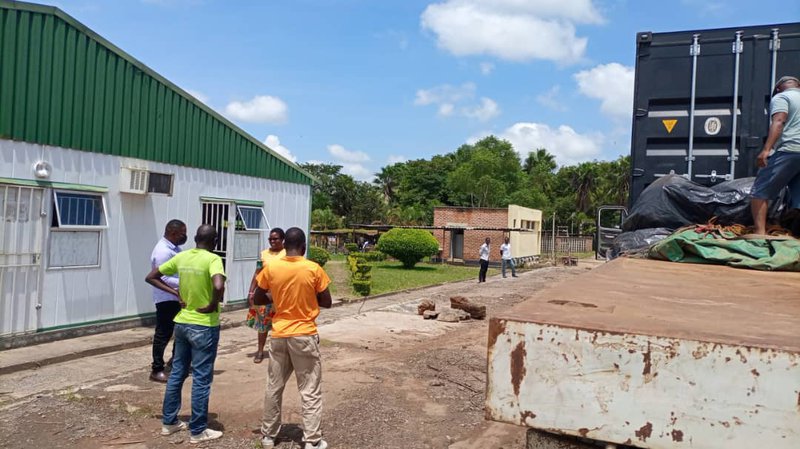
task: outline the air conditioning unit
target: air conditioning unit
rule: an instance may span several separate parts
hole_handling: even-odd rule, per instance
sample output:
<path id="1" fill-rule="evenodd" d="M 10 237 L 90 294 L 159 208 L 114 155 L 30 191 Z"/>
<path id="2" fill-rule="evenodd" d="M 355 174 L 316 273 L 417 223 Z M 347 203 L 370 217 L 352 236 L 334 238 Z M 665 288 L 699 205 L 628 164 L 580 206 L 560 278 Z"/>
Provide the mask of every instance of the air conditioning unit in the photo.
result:
<path id="1" fill-rule="evenodd" d="M 125 193 L 140 194 L 142 195 L 147 193 L 149 172 L 147 170 L 132 168 L 128 168 L 122 167 L 120 173 L 120 180 L 119 191 Z"/>

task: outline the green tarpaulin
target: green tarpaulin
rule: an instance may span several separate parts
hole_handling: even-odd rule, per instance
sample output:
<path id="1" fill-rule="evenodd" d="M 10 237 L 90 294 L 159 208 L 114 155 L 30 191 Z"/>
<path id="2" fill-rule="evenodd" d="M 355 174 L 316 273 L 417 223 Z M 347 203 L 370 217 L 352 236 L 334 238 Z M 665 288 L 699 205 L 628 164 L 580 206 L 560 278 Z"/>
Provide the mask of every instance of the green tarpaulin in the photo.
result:
<path id="1" fill-rule="evenodd" d="M 728 238 L 703 232 L 699 233 L 694 230 L 690 229 L 677 232 L 653 245 L 648 253 L 650 258 L 675 262 L 694 263 L 722 264 L 734 267 L 770 271 L 800 271 L 800 241 L 791 237 L 764 239 L 748 239 L 736 238 L 732 235 Z"/>

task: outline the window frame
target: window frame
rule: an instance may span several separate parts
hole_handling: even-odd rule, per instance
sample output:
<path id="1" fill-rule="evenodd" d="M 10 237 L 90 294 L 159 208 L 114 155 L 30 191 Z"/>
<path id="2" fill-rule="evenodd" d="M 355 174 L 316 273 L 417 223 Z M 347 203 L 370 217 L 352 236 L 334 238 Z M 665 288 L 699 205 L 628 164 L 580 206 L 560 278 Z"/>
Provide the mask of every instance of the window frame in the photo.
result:
<path id="1" fill-rule="evenodd" d="M 263 206 L 253 206 L 242 204 L 236 203 L 235 206 L 236 206 L 237 218 L 241 216 L 242 226 L 245 228 L 242 230 L 236 230 L 236 232 L 262 232 L 264 231 L 269 232 L 271 229 L 271 227 L 264 210 Z M 267 228 L 249 228 L 242 212 L 242 208 L 247 209 L 258 210 L 261 214 L 263 220 L 263 224 L 266 224 Z"/>
<path id="2" fill-rule="evenodd" d="M 260 259 L 261 250 L 263 249 L 261 239 L 262 231 L 255 231 L 239 230 L 234 232 L 234 242 L 233 261 L 251 261 Z M 237 239 L 238 239 L 240 235 L 254 235 L 258 236 L 257 248 L 254 257 L 246 256 L 242 257 L 239 254 L 237 243 Z"/>
<path id="3" fill-rule="evenodd" d="M 74 229 L 52 228 L 51 226 L 48 239 L 47 260 L 47 270 L 65 270 L 88 269 L 101 268 L 102 264 L 103 234 L 102 229 Z M 51 258 L 53 246 L 53 234 L 66 233 L 68 232 L 75 232 L 94 233 L 98 234 L 97 264 L 91 265 L 70 265 L 64 266 L 51 264 Z"/>
<path id="4" fill-rule="evenodd" d="M 56 215 L 55 218 L 57 226 L 50 225 L 50 230 L 70 230 L 97 231 L 105 229 L 108 229 L 108 224 L 107 205 L 105 200 L 105 196 L 101 193 L 77 191 L 58 189 L 53 189 L 52 200 Z M 62 224 L 62 217 L 58 197 L 60 193 L 98 197 L 100 198 L 102 213 L 101 215 L 103 224 L 99 225 L 66 225 Z"/>
<path id="5" fill-rule="evenodd" d="M 161 195 L 170 197 L 173 196 L 174 191 L 175 175 L 174 173 L 168 173 L 152 171 L 148 171 L 148 175 L 147 192 L 148 195 Z M 168 176 L 170 179 L 170 185 L 168 193 L 160 192 L 150 191 L 150 184 L 153 174 L 157 175 Z"/>

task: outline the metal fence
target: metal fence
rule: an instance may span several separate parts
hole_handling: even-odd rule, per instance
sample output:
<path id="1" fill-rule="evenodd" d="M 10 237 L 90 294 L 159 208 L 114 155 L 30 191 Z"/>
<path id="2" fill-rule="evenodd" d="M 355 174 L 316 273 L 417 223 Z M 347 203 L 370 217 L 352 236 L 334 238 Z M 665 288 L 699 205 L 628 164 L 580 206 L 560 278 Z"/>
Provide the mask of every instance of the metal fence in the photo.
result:
<path id="1" fill-rule="evenodd" d="M 584 253 L 593 251 L 593 236 L 578 235 L 574 236 L 555 236 L 555 247 L 556 253 Z M 552 233 L 548 232 L 542 232 L 541 237 L 541 256 L 546 257 L 553 252 L 553 240 Z"/>

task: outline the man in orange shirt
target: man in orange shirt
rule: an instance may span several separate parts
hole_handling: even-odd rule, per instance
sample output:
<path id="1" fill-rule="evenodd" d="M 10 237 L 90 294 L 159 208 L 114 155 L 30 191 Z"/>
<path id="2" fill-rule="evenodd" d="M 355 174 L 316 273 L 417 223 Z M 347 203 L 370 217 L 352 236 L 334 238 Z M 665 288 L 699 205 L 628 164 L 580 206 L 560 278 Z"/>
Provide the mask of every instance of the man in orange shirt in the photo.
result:
<path id="1" fill-rule="evenodd" d="M 305 258 L 306 246 L 306 236 L 300 228 L 292 227 L 285 232 L 284 246 L 287 256 L 272 261 L 262 269 L 257 278 L 258 286 L 254 294 L 255 305 L 270 302 L 266 292 L 270 292 L 273 306 L 272 333 L 269 348 L 269 379 L 265 399 L 261 430 L 263 435 L 262 446 L 267 449 L 275 447 L 275 440 L 280 428 L 282 396 L 286 382 L 291 374 L 295 372 L 302 405 L 305 449 L 325 449 L 329 445 L 322 439 L 321 424 L 322 409 L 321 378 L 321 363 L 319 349 L 319 338 L 315 321 L 320 312 L 320 307 L 331 308 L 332 302 L 329 290 L 330 278 L 318 264 Z"/>

